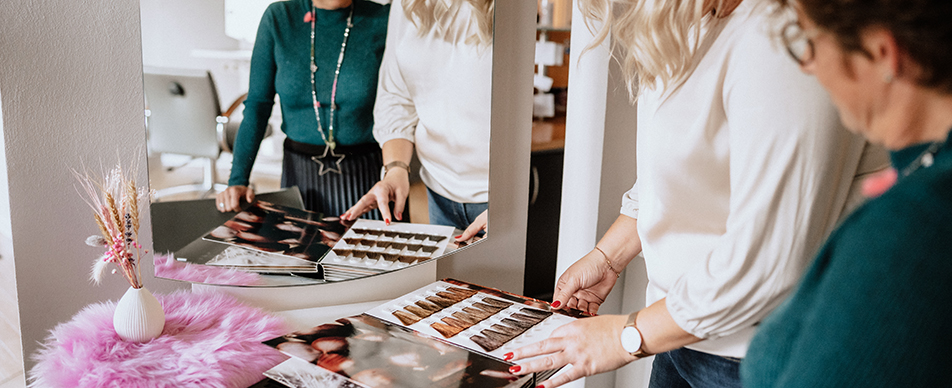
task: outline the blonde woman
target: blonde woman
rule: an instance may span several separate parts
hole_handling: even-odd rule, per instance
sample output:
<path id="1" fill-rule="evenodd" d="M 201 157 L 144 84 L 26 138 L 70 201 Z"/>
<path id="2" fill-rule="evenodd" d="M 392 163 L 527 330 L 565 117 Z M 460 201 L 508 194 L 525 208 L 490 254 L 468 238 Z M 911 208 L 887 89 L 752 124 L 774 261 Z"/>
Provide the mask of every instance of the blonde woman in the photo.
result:
<path id="1" fill-rule="evenodd" d="M 394 202 L 394 219 L 402 221 L 404 206 L 409 190 L 409 165 L 414 151 L 422 166 L 420 176 L 428 190 L 430 223 L 448 225 L 463 229 L 475 225 L 458 239 L 467 239 L 486 226 L 485 213 L 488 206 L 488 188 L 493 0 L 397 0 L 392 3 L 385 54 L 381 69 L 374 115 L 374 136 L 383 149 L 384 177 L 360 201 L 344 214 L 344 219 L 352 219 L 373 208 L 379 208 L 386 222 L 390 222 L 389 202 Z"/>
<path id="2" fill-rule="evenodd" d="M 857 176 L 886 164 L 885 153 L 867 152 L 866 142 L 842 129 L 833 105 L 817 82 L 802 73 L 772 37 L 772 11 L 758 0 L 617 1 L 611 18 L 603 14 L 610 4 L 603 0 L 583 0 L 581 4 L 594 18 L 605 21 L 600 40 L 610 31 L 638 103 L 637 182 L 623 198 L 621 215 L 591 252 L 578 260 L 558 279 L 552 307 L 573 307 L 596 313 L 625 267 L 642 252 L 648 273 L 647 308 L 624 315 L 604 315 L 579 320 L 556 330 L 549 339 L 515 350 L 506 357 L 520 363 L 509 370 L 520 375 L 572 364 L 571 368 L 539 386 L 551 388 L 581 377 L 612 370 L 654 354 L 650 387 L 740 387 L 738 370 L 757 323 L 773 310 L 796 284 L 809 260 L 851 202 L 848 198 Z"/>

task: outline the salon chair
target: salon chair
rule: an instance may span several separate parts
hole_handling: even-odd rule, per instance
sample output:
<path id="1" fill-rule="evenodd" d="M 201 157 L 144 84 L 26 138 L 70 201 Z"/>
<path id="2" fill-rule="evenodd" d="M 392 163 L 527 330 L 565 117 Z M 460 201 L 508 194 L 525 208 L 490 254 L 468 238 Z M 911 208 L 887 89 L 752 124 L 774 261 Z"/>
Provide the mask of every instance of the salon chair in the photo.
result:
<path id="1" fill-rule="evenodd" d="M 205 198 L 228 186 L 218 182 L 216 164 L 221 152 L 231 152 L 241 120 L 231 120 L 247 95 L 243 95 L 234 101 L 226 111 L 221 110 L 216 86 L 210 72 L 202 70 L 170 69 L 151 69 L 144 70 L 144 88 L 146 100 L 146 122 L 150 152 L 184 155 L 204 161 L 203 179 L 200 183 L 175 186 L 157 190 L 154 197 L 157 202 L 165 197 L 190 192 L 200 192 L 199 198 Z M 269 124 L 265 137 L 273 132 Z"/>

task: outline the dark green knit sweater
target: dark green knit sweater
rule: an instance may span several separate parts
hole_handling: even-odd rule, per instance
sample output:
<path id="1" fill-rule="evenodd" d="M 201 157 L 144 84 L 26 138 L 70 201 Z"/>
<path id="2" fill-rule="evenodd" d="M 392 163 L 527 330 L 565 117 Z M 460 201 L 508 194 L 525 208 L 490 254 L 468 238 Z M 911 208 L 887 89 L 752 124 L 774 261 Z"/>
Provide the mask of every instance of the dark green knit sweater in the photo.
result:
<path id="1" fill-rule="evenodd" d="M 259 26 L 252 55 L 250 83 L 241 125 L 237 136 L 229 185 L 246 185 L 273 107 L 275 92 L 279 95 L 282 118 L 281 130 L 293 141 L 323 146 L 313 108 L 309 70 L 310 58 L 310 23 L 303 20 L 311 8 L 311 0 L 291 0 L 273 3 L 266 9 Z M 376 96 L 377 79 L 384 48 L 390 6 L 363 0 L 354 0 L 353 26 L 351 30 L 340 72 L 336 97 L 335 138 L 339 145 L 373 143 L 373 106 Z M 318 100 L 321 104 L 321 123 L 326 133 L 329 125 L 329 109 L 334 73 L 339 55 L 349 8 L 337 10 L 316 10 L 315 55 L 318 68 L 315 79 Z"/>
<path id="2" fill-rule="evenodd" d="M 934 165 L 917 169 L 879 197 L 868 202 L 848 217 L 825 244 L 794 295 L 763 322 L 751 344 L 741 369 L 744 387 L 952 387 L 952 141 L 948 141 L 936 152 Z M 927 146 L 917 145 L 892 153 L 894 168 L 901 171 L 921 155 Z"/>

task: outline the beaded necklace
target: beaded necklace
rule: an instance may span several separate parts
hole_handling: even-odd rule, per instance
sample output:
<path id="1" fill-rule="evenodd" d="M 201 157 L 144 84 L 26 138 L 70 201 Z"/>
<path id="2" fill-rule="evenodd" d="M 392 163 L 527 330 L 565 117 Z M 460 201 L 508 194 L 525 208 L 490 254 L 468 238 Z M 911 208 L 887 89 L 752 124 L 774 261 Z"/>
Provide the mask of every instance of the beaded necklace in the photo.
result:
<path id="1" fill-rule="evenodd" d="M 907 177 L 921 167 L 928 168 L 934 163 L 934 157 L 937 152 L 946 142 L 934 142 L 910 164 L 903 169 L 899 175 L 902 177 Z"/>
<path id="2" fill-rule="evenodd" d="M 334 136 L 334 118 L 336 110 L 336 95 L 338 80 L 342 63 L 344 58 L 347 43 L 352 24 L 354 8 L 352 3 L 347 20 L 339 56 L 337 62 L 332 85 L 329 113 L 329 124 L 326 136 L 321 123 L 319 111 L 321 105 L 317 98 L 315 75 L 318 69 L 315 56 L 315 37 L 316 7 L 312 6 L 310 21 L 311 25 L 310 36 L 310 74 L 312 101 L 320 135 L 326 146 L 322 157 L 312 156 L 312 160 L 320 165 L 319 175 L 322 176 L 329 172 L 341 174 L 340 162 L 344 159 L 345 155 L 339 155 L 335 153 L 336 143 Z M 329 167 L 325 166 L 326 159 L 337 159 L 333 162 L 337 167 Z"/>

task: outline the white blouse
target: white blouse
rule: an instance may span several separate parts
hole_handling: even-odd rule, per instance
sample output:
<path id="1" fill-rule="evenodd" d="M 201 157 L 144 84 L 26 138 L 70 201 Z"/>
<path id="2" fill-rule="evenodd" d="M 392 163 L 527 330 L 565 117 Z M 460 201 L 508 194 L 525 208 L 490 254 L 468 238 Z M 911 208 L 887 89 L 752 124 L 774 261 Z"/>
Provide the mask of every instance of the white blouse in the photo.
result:
<path id="1" fill-rule="evenodd" d="M 437 37 L 435 28 L 421 38 L 415 25 L 406 17 L 401 0 L 395 0 L 391 7 L 386 45 L 381 67 L 374 113 L 374 137 L 382 145 L 392 139 L 405 139 L 414 143 L 417 156 L 422 165 L 421 178 L 429 189 L 456 202 L 475 203 L 488 201 L 491 78 L 492 72 L 492 46 L 465 44 L 465 38 L 477 30 L 471 19 L 472 8 L 467 3 L 462 6 L 455 26 L 449 30 L 450 39 Z"/>
<path id="2" fill-rule="evenodd" d="M 687 347 L 697 350 L 730 357 L 743 357 L 757 324 L 789 294 L 817 249 L 843 215 L 857 176 L 888 165 L 885 152 L 868 149 L 864 140 L 843 130 L 829 97 L 812 76 L 804 75 L 771 34 L 770 26 L 777 25 L 762 2 L 746 0 L 729 17 L 712 23 L 704 34 L 692 75 L 680 88 L 662 94 L 659 87 L 638 97 L 637 182 L 624 197 L 621 213 L 637 219 L 649 279 L 647 298 L 649 304 L 666 297 L 667 308 L 681 329 L 706 340 Z"/>

